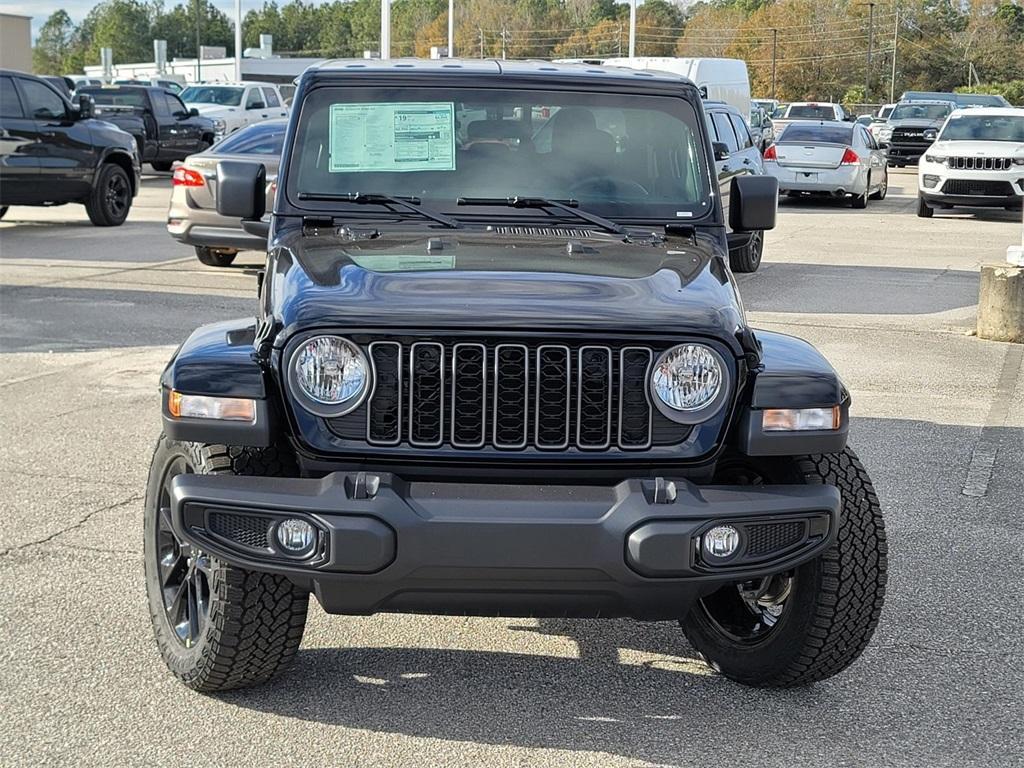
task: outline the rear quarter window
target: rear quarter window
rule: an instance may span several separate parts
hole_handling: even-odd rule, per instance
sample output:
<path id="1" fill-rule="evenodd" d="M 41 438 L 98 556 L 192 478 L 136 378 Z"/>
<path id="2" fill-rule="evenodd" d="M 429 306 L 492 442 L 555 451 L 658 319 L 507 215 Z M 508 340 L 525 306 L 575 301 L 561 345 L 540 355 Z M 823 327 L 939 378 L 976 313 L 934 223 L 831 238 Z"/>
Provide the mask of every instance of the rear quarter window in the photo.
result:
<path id="1" fill-rule="evenodd" d="M 12 77 L 0 77 L 0 117 L 15 118 L 24 118 L 24 113 L 20 99 L 14 85 Z"/>

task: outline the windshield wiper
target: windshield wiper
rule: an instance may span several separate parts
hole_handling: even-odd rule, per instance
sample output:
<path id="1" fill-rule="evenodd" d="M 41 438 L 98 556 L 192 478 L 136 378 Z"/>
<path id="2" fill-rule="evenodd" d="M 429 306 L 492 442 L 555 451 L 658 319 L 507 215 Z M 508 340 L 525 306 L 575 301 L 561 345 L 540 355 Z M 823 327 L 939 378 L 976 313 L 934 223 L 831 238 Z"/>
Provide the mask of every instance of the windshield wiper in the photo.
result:
<path id="1" fill-rule="evenodd" d="M 426 218 L 442 224 L 449 228 L 457 229 L 462 227 L 461 223 L 455 219 L 442 214 L 420 206 L 420 198 L 412 196 L 404 196 L 400 197 L 377 193 L 312 193 L 300 192 L 298 196 L 299 200 L 334 202 L 345 202 L 359 204 L 375 204 L 396 206 L 418 214 Z"/>
<path id="2" fill-rule="evenodd" d="M 583 220 L 600 227 L 607 232 L 622 235 L 626 234 L 622 226 L 613 221 L 578 208 L 579 204 L 575 199 L 560 200 L 538 197 L 515 196 L 506 198 L 496 197 L 457 197 L 457 204 L 461 206 L 503 206 L 517 208 L 525 208 L 540 209 L 553 208 L 570 214 L 579 219 Z"/>

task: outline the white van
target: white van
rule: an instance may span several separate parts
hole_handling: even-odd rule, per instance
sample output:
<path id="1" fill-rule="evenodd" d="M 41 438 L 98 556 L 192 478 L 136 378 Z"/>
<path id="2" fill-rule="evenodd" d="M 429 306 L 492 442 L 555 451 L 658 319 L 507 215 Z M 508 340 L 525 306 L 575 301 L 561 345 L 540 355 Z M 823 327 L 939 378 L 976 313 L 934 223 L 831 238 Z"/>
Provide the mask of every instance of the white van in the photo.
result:
<path id="1" fill-rule="evenodd" d="M 688 78 L 699 88 L 706 99 L 714 101 L 721 101 L 736 107 L 742 115 L 749 116 L 751 111 L 751 92 L 746 62 L 738 59 L 718 58 L 646 57 L 607 58 L 602 62 L 606 66 L 620 66 L 644 70 L 657 70 L 682 75 Z"/>

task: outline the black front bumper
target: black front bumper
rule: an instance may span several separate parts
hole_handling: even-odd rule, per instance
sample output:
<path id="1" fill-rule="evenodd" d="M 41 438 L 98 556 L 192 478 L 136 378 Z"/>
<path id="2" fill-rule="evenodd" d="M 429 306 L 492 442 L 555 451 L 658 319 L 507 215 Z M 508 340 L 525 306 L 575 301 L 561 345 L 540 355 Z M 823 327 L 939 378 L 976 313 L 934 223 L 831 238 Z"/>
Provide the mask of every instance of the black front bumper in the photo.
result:
<path id="1" fill-rule="evenodd" d="M 896 161 L 906 163 L 917 163 L 921 157 L 931 145 L 931 143 L 889 143 L 887 157 L 890 164 Z"/>
<path id="2" fill-rule="evenodd" d="M 510 485 L 479 483 L 406 482 L 392 474 L 338 473 L 317 479 L 182 475 L 173 480 L 173 526 L 180 537 L 238 567 L 286 575 L 299 585 L 313 590 L 327 612 L 345 614 L 392 612 L 520 616 L 629 616 L 653 619 L 682 618 L 696 599 L 729 582 L 788 569 L 820 554 L 832 541 L 839 522 L 840 496 L 833 486 L 697 486 L 687 480 L 631 479 L 610 486 Z M 275 525 L 286 518 L 301 518 L 314 525 L 319 535 L 311 553 L 301 559 L 287 557 L 276 543 Z M 700 551 L 700 536 L 714 525 L 728 522 L 740 531 L 740 548 L 733 556 L 715 564 Z"/>
<path id="3" fill-rule="evenodd" d="M 967 207 L 1022 207 L 1024 203 L 1024 196 L 1018 195 L 956 195 L 937 192 L 921 191 L 921 196 L 930 204 L 943 204 Z"/>

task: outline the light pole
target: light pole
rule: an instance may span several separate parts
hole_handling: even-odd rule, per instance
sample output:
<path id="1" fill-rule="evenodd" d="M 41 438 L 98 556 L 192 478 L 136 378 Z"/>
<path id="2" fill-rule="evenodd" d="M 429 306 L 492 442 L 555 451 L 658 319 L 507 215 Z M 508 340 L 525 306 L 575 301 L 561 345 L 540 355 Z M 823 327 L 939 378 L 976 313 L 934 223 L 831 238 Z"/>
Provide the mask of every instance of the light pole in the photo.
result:
<path id="1" fill-rule="evenodd" d="M 448 5 L 448 58 L 454 58 L 454 0 L 449 0 Z"/>
<path id="2" fill-rule="evenodd" d="M 630 58 L 635 57 L 636 35 L 636 22 L 637 0 L 630 0 L 629 38 L 628 54 Z"/>
<path id="3" fill-rule="evenodd" d="M 390 0 L 381 0 L 381 21 L 380 58 L 385 59 L 390 59 Z"/>
<path id="4" fill-rule="evenodd" d="M 195 24 L 196 46 L 196 82 L 201 82 L 201 38 L 200 15 L 200 0 L 195 0 Z"/>
<path id="5" fill-rule="evenodd" d="M 235 63 L 235 82 L 242 82 L 242 19 L 241 0 L 235 0 L 235 18 L 234 41 L 235 49 L 234 53 Z"/>
<path id="6" fill-rule="evenodd" d="M 776 99 L 776 74 L 777 52 L 777 29 L 773 28 L 771 30 L 773 35 L 772 48 L 772 71 L 771 79 L 772 85 L 771 89 L 772 99 Z"/>
<path id="7" fill-rule="evenodd" d="M 864 99 L 865 103 L 869 103 L 871 72 L 873 48 L 873 13 L 876 2 L 868 2 L 869 12 L 869 28 L 866 71 L 865 80 L 865 88 Z"/>

